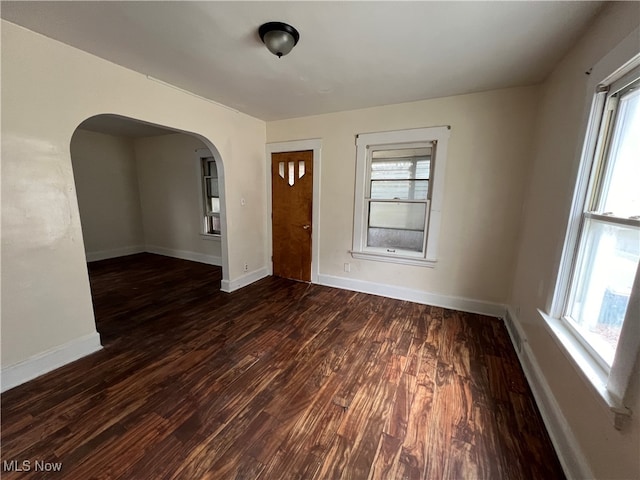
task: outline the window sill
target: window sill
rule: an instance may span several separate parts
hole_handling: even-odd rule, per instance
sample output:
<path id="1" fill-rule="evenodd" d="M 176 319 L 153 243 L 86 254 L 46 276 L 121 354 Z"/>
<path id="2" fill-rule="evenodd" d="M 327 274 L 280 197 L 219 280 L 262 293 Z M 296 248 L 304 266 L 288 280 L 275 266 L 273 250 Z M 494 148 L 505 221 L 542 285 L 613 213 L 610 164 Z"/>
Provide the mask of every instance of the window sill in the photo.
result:
<path id="1" fill-rule="evenodd" d="M 585 349 L 575 337 L 569 328 L 559 319 L 551 317 L 542 311 L 538 310 L 549 332 L 570 362 L 582 377 L 593 389 L 602 403 L 613 415 L 613 423 L 616 429 L 621 429 L 633 413 L 607 390 L 608 373 L 600 365 Z"/>
<path id="2" fill-rule="evenodd" d="M 219 234 L 207 234 L 201 233 L 200 235 L 201 239 L 209 241 L 215 241 L 220 242 L 221 240 L 221 235 Z"/>
<path id="3" fill-rule="evenodd" d="M 437 262 L 434 260 L 430 260 L 422 258 L 398 255 L 389 255 L 377 253 L 356 251 L 350 251 L 353 258 L 391 263 L 410 265 L 425 267 L 434 268 Z"/>

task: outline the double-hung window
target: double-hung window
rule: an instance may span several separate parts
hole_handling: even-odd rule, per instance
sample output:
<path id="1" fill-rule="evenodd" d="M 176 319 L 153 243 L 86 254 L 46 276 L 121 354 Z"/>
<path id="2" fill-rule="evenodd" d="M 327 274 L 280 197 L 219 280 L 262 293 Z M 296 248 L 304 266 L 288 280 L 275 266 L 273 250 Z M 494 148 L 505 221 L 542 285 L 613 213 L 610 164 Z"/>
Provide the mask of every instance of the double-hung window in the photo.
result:
<path id="1" fill-rule="evenodd" d="M 212 156 L 200 158 L 201 164 L 202 191 L 203 193 L 203 207 L 204 211 L 203 218 L 203 230 L 205 235 L 220 235 L 221 231 L 220 212 L 220 199 L 218 177 L 216 162 Z"/>
<path id="2" fill-rule="evenodd" d="M 354 241 L 352 255 L 359 258 L 423 265 L 435 262 L 436 257 L 445 168 L 447 142 L 449 135 L 449 127 L 436 127 L 357 135 L 357 157 L 356 206 L 354 218 Z"/>
<path id="3" fill-rule="evenodd" d="M 562 328 L 576 341 L 572 351 L 582 351 L 582 358 L 588 358 L 592 371 L 599 372 L 601 392 L 616 413 L 624 412 L 624 396 L 639 347 L 640 321 L 639 303 L 640 215 L 640 66 L 597 87 L 574 200 L 573 211 L 554 304 L 555 316 L 560 318 Z"/>
<path id="4" fill-rule="evenodd" d="M 628 85 L 613 86 L 606 99 L 601 128 L 601 136 L 591 174 L 591 183 L 583 209 L 580 234 L 568 301 L 566 305 L 565 318 L 592 350 L 605 367 L 611 367 L 630 299 L 640 256 L 640 79 Z"/>

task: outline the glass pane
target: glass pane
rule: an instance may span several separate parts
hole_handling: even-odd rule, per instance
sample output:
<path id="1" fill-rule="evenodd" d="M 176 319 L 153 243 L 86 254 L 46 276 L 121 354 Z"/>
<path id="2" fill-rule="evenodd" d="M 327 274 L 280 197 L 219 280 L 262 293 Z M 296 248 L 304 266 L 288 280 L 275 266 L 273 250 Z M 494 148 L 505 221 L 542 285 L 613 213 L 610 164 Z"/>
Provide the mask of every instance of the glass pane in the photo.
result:
<path id="1" fill-rule="evenodd" d="M 375 202 L 371 201 L 369 211 L 369 227 L 390 228 L 408 230 L 424 230 L 426 209 L 426 204 L 422 203 L 405 203 L 399 202 L 395 203 L 385 202 Z"/>
<path id="2" fill-rule="evenodd" d="M 370 202 L 369 211 L 369 227 L 367 233 L 367 246 L 418 252 L 422 251 L 424 243 L 424 233 L 426 210 L 426 203 L 408 203 Z"/>
<path id="3" fill-rule="evenodd" d="M 428 180 L 371 180 L 371 187 L 370 198 L 375 199 L 389 199 L 412 200 L 426 200 L 428 192 Z"/>
<path id="4" fill-rule="evenodd" d="M 210 210 L 206 213 L 219 213 L 220 211 L 220 202 L 219 198 L 215 197 L 209 199 L 210 201 L 208 206 Z"/>
<path id="5" fill-rule="evenodd" d="M 377 180 L 404 179 L 420 179 L 429 180 L 431 156 L 422 156 L 420 157 L 394 158 L 382 158 L 380 159 L 372 158 L 371 171 L 371 180 Z"/>
<path id="6" fill-rule="evenodd" d="M 285 169 L 285 162 L 281 162 L 283 161 L 279 162 L 279 176 L 284 179 L 285 177 L 285 173 L 284 175 Z"/>
<path id="7" fill-rule="evenodd" d="M 215 161 L 213 157 L 203 158 L 203 168 L 204 176 L 210 176 L 217 177 L 217 169 Z"/>
<path id="8" fill-rule="evenodd" d="M 620 333 L 640 256 L 640 230 L 633 227 L 615 225 L 598 220 L 586 219 L 580 254 L 577 265 L 575 290 L 570 301 L 568 314 L 572 322 L 579 332 L 609 366 L 611 365 Z"/>
<path id="9" fill-rule="evenodd" d="M 305 174 L 305 161 L 299 161 L 299 178 L 302 178 Z"/>
<path id="10" fill-rule="evenodd" d="M 295 182 L 295 163 L 293 162 L 288 162 L 288 185 L 293 186 Z"/>
<path id="11" fill-rule="evenodd" d="M 220 219 L 219 215 L 210 215 L 205 218 L 205 228 L 207 233 L 212 234 L 221 234 Z"/>
<path id="12" fill-rule="evenodd" d="M 640 215 L 640 189 L 638 185 L 640 178 L 640 87 L 622 96 L 619 102 L 617 115 L 611 140 L 608 169 L 611 173 L 603 189 L 603 212 L 612 212 L 615 216 L 627 218 Z"/>
<path id="13" fill-rule="evenodd" d="M 370 247 L 380 247 L 395 250 L 400 250 L 416 252 L 421 252 L 423 247 L 424 239 L 424 230 L 408 230 L 380 228 L 369 228 L 367 235 L 367 245 Z"/>
<path id="14" fill-rule="evenodd" d="M 208 178 L 206 179 L 207 191 L 207 197 L 217 197 L 219 196 L 218 185 L 218 179 L 216 178 Z"/>

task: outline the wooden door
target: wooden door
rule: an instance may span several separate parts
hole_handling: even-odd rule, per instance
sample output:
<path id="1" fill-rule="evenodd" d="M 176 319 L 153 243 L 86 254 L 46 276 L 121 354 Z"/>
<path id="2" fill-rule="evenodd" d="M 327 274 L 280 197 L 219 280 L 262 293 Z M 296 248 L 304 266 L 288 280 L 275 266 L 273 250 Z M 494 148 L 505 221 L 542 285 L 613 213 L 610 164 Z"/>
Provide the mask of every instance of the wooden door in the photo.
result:
<path id="1" fill-rule="evenodd" d="M 272 192 L 272 224 L 273 270 L 274 275 L 295 280 L 310 282 L 311 278 L 313 177 L 313 151 L 300 151 L 296 152 L 276 153 L 272 154 L 271 170 Z"/>

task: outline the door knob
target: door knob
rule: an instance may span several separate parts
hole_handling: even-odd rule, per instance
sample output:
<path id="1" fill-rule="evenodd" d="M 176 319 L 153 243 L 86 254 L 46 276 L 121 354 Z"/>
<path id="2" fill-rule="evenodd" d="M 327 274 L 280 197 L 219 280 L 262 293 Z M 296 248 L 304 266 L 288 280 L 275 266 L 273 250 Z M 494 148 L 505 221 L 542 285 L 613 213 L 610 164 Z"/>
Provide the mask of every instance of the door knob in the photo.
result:
<path id="1" fill-rule="evenodd" d="M 304 225 L 301 227 L 306 230 L 308 230 L 311 226 L 308 224 Z"/>

